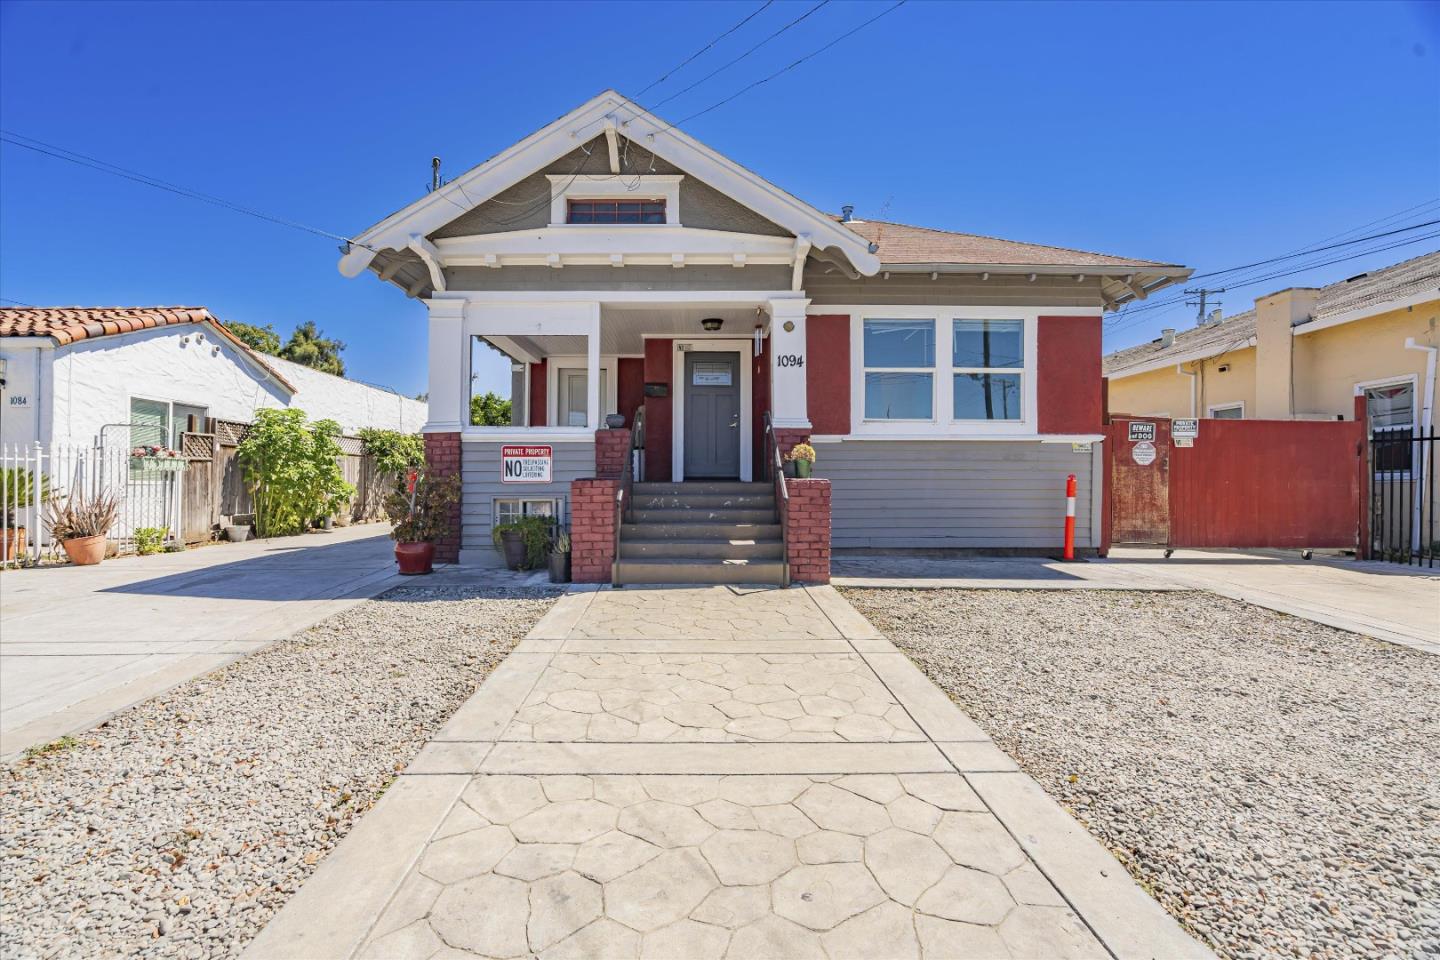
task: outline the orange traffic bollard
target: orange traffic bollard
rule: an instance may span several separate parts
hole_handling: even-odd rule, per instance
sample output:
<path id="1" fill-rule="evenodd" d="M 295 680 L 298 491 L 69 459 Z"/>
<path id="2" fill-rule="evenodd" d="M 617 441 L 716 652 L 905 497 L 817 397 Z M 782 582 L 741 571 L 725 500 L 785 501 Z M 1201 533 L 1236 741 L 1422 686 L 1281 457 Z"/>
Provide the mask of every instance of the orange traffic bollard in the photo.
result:
<path id="1" fill-rule="evenodd" d="M 1066 510 L 1064 536 L 1064 548 L 1063 559 L 1072 562 L 1075 558 L 1074 548 L 1075 528 L 1075 518 L 1077 483 L 1076 475 L 1072 474 L 1067 476 L 1066 495 Z"/>

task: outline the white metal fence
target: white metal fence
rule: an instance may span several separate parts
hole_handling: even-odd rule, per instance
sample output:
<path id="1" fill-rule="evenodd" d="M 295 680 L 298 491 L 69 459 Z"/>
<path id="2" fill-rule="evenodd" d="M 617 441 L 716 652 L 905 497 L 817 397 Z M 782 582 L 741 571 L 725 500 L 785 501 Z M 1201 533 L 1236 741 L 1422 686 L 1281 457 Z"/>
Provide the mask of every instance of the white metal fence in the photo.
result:
<path id="1" fill-rule="evenodd" d="M 183 461 L 161 464 L 132 459 L 128 448 L 116 446 L 74 447 L 51 445 L 0 446 L 0 563 L 10 566 L 34 563 L 59 553 L 59 543 L 53 542 L 44 524 L 45 502 L 49 497 L 113 495 L 120 501 L 116 522 L 107 535 L 112 551 L 122 553 L 133 551 L 135 530 L 154 527 L 167 531 L 166 540 L 180 536 Z"/>

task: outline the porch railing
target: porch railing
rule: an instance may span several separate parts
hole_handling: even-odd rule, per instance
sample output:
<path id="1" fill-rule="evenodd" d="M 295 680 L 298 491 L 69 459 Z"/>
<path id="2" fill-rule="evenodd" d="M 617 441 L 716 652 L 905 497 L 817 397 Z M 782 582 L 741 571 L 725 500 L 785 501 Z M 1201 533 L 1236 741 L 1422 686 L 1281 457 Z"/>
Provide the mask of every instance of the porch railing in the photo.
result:
<path id="1" fill-rule="evenodd" d="M 618 562 L 622 528 L 628 515 L 633 511 L 633 483 L 637 450 L 644 450 L 644 432 L 645 410 L 642 404 L 633 414 L 629 440 L 616 492 L 615 507 L 615 556 Z"/>
<path id="2" fill-rule="evenodd" d="M 1370 521 L 1371 557 L 1409 565 L 1437 566 L 1440 559 L 1440 528 L 1436 516 L 1436 434 L 1417 435 L 1408 430 L 1378 430 L 1371 433 Z"/>
<path id="3" fill-rule="evenodd" d="M 766 469 L 775 488 L 775 498 L 780 527 L 782 550 L 782 560 L 788 571 L 788 549 L 786 541 L 786 532 L 789 496 L 784 474 L 784 461 L 779 449 L 779 443 L 773 425 L 771 413 L 766 411 L 763 418 L 765 438 L 766 458 Z"/>

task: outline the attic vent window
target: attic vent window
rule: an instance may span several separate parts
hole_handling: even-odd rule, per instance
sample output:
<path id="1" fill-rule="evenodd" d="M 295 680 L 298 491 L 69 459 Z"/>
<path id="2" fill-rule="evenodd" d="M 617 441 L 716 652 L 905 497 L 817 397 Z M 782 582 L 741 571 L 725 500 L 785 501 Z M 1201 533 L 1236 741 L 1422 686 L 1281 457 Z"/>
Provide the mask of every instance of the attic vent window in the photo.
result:
<path id="1" fill-rule="evenodd" d="M 572 199 L 567 202 L 567 224 L 664 224 L 666 220 L 666 198 L 636 200 Z"/>

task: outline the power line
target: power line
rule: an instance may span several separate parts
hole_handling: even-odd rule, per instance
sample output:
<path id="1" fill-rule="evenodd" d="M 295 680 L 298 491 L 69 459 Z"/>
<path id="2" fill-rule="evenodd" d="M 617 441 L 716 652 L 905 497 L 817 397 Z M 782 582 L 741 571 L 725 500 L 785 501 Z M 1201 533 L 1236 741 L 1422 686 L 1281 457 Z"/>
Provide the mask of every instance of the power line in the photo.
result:
<path id="1" fill-rule="evenodd" d="M 775 72 L 742 88 L 731 95 L 666 127 L 661 133 L 665 132 L 680 123 L 686 123 L 718 108 L 734 100 L 744 94 L 792 70 L 816 56 L 828 50 L 861 30 L 905 5 L 909 0 L 900 0 L 895 4 L 834 39 L 828 43 Z"/>
<path id="2" fill-rule="evenodd" d="M 1225 289 L 1233 290 L 1242 288 L 1304 272 L 1310 269 L 1346 262 L 1376 253 L 1411 245 L 1440 237 L 1440 230 L 1417 237 L 1408 238 L 1321 262 L 1311 262 L 1229 286 Z M 1118 320 L 1151 310 L 1176 306 L 1182 302 L 1182 297 L 1128 309 L 1113 319 Z M 1117 333 L 1135 325 L 1134 323 L 1112 326 L 1106 333 Z"/>
<path id="3" fill-rule="evenodd" d="M 346 243 L 356 243 L 352 238 L 240 205 L 222 198 L 181 186 L 34 138 L 0 129 L 0 141 L 57 159 L 123 178 L 184 197 L 203 202 L 266 221 Z"/>
<path id="4" fill-rule="evenodd" d="M 727 69 L 743 60 L 773 40 L 808 18 L 828 4 L 832 0 L 821 0 L 798 17 L 792 20 L 738 56 L 688 86 L 656 103 L 650 108 L 651 112 L 702 84 Z"/>
<path id="5" fill-rule="evenodd" d="M 1335 244 L 1304 248 L 1301 252 L 1203 274 L 1192 275 L 1189 279 L 1218 276 L 1252 269 L 1257 266 L 1271 264 L 1303 257 L 1310 257 L 1315 254 L 1385 238 L 1440 224 L 1440 220 L 1430 220 Z M 1179 303 L 1182 298 L 1177 297 L 1169 300 L 1155 302 L 1142 307 L 1128 307 L 1123 311 L 1110 319 L 1113 324 L 1129 314 Z M 1225 281 L 1229 290 L 1247 285 L 1251 277 L 1256 275 L 1252 273 Z M 1316 260 L 1306 264 L 1294 265 L 1289 273 L 1300 272 L 1313 266 L 1327 265 Z M 1188 294 L 1195 291 L 1184 291 Z"/>
<path id="6" fill-rule="evenodd" d="M 680 70 L 711 49 L 720 41 L 734 33 L 773 4 L 776 0 L 767 0 L 762 5 L 732 27 L 718 36 L 696 52 L 652 82 L 636 94 L 637 98 L 642 96 L 651 89 L 666 81 L 672 75 Z M 626 97 L 626 102 L 635 103 L 633 99 Z"/>

